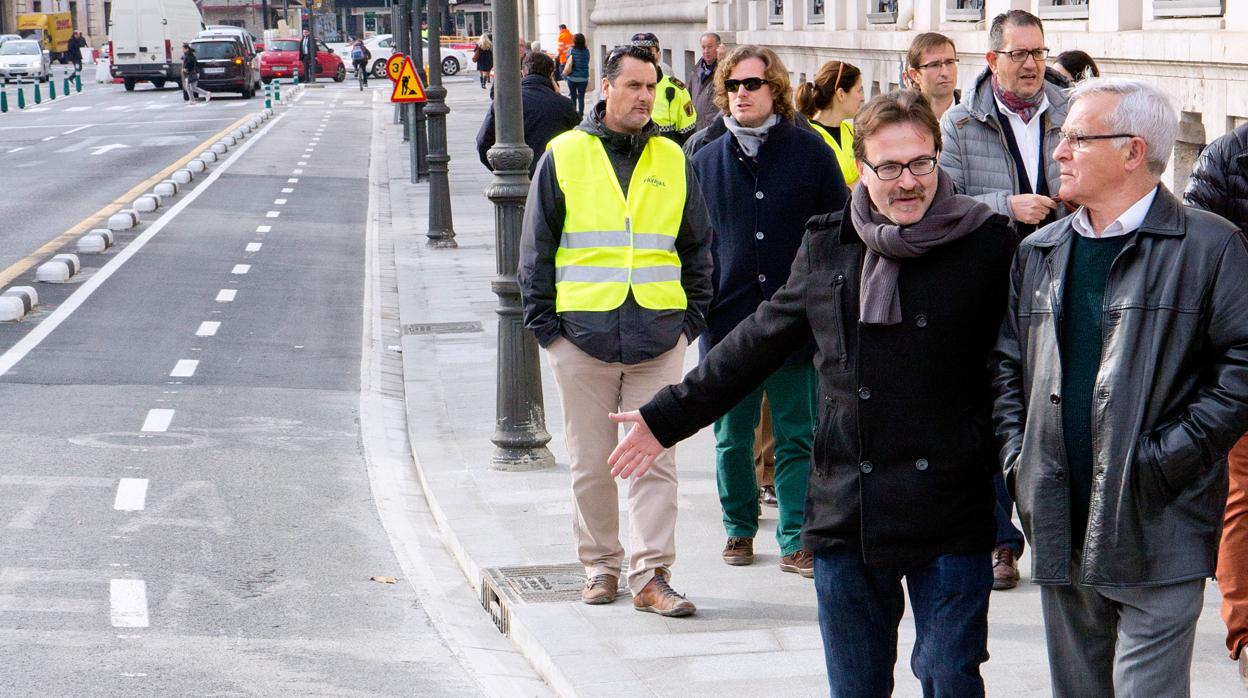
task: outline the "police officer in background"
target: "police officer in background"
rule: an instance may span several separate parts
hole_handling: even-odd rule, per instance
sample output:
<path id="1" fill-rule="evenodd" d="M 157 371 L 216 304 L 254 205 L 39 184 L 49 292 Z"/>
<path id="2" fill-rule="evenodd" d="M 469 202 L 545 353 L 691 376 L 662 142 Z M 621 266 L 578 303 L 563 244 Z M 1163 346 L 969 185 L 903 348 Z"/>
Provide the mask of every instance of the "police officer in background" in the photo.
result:
<path id="1" fill-rule="evenodd" d="M 626 571 L 635 609 L 671 617 L 694 614 L 694 604 L 672 590 L 668 580 L 674 560 L 678 486 L 673 451 L 660 455 L 647 477 L 631 481 L 628 498 L 631 556 L 624 570 L 625 552 L 620 542 L 617 490 L 607 459 L 618 440 L 618 428 L 608 417 L 608 412 L 634 410 L 667 384 L 680 381 L 686 348 L 703 330 L 712 293 L 709 231 L 698 179 L 679 146 L 661 137 L 650 115 L 659 81 L 654 56 L 645 48 L 624 45 L 611 52 L 604 63 L 599 101 L 577 128 L 552 139 L 536 170 L 525 208 L 517 279 L 523 298 L 525 323 L 545 350 L 559 391 L 569 451 L 575 548 L 588 580 L 581 601 L 594 605 L 614 602 L 621 575 Z"/>
<path id="2" fill-rule="evenodd" d="M 671 68 L 661 62 L 661 52 L 657 36 L 649 32 L 642 32 L 633 35 L 631 42 L 633 46 L 645 48 L 651 52 L 659 69 L 659 80 L 653 108 L 652 119 L 659 128 L 659 134 L 670 138 L 682 145 L 696 130 L 697 114 L 691 95 L 686 85 L 675 77 Z"/>

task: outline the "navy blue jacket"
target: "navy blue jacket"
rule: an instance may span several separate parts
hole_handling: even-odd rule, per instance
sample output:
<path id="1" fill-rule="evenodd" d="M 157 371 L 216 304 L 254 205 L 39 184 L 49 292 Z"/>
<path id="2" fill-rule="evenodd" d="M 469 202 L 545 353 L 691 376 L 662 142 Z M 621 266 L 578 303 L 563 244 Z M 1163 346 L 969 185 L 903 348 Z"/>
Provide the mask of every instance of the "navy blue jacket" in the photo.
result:
<path id="1" fill-rule="evenodd" d="M 786 283 L 810 218 L 843 210 L 849 194 L 834 155 L 820 137 L 783 119 L 771 129 L 755 160 L 746 156 L 733 135 L 728 132 L 702 147 L 693 157 L 693 165 L 700 181 L 713 233 L 712 243 L 714 295 L 708 316 L 708 328 L 702 337 L 702 353 L 706 353 Z M 812 346 L 793 360 L 808 360 L 813 354 Z"/>

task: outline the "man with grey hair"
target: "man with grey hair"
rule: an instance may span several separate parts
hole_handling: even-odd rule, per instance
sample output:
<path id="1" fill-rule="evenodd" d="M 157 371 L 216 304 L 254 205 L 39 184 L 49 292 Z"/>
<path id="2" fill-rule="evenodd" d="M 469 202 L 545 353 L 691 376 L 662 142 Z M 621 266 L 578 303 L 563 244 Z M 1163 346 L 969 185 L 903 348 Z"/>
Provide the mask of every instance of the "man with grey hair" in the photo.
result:
<path id="1" fill-rule="evenodd" d="M 1159 182 L 1178 132 L 1178 117 L 1163 91 L 1139 80 L 1091 78 L 1072 89 L 1070 111 L 1054 156 L 1061 172 L 1059 199 L 1079 205 L 1076 213 L 1035 233 L 1021 244 L 1012 268 L 1009 306 L 994 355 L 995 418 L 1003 466 L 1034 550 L 1033 580 L 1040 585 L 1054 696 L 1188 696 L 1196 622 L 1201 611 L 1205 581 L 1214 572 L 1227 489 L 1226 453 L 1248 427 L 1248 244 L 1234 224 L 1207 212 L 1185 206 Z"/>
<path id="2" fill-rule="evenodd" d="M 695 132 L 705 128 L 723 115 L 714 103 L 715 92 L 714 75 L 718 65 L 720 48 L 724 45 L 718 33 L 708 31 L 702 34 L 699 40 L 701 55 L 697 62 L 690 68 L 686 82 L 691 94 L 696 114 Z"/>

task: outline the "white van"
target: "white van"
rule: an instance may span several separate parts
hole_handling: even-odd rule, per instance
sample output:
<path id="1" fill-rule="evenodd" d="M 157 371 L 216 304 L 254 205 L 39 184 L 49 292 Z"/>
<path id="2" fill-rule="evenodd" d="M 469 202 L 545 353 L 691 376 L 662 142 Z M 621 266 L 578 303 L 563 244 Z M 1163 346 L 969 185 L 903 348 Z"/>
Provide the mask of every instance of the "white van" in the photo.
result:
<path id="1" fill-rule="evenodd" d="M 194 40 L 204 26 L 200 12 L 193 0 L 113 0 L 108 30 L 111 61 L 111 75 L 115 78 L 122 78 L 126 89 L 131 92 L 137 82 L 150 81 L 158 90 L 167 82 L 180 83 L 182 43 Z"/>

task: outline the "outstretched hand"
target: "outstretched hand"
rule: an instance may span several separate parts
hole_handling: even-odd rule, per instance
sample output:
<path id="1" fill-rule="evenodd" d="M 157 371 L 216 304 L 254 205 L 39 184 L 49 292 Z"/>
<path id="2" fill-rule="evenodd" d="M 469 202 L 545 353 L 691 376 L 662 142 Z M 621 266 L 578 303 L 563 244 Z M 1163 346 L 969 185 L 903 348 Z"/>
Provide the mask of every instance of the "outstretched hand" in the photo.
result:
<path id="1" fill-rule="evenodd" d="M 639 411 L 631 411 L 620 413 L 612 413 L 608 416 L 613 422 L 632 425 L 624 437 L 617 445 L 608 459 L 612 476 L 627 478 L 631 476 L 640 477 L 647 472 L 655 460 L 665 450 L 652 433 Z"/>

